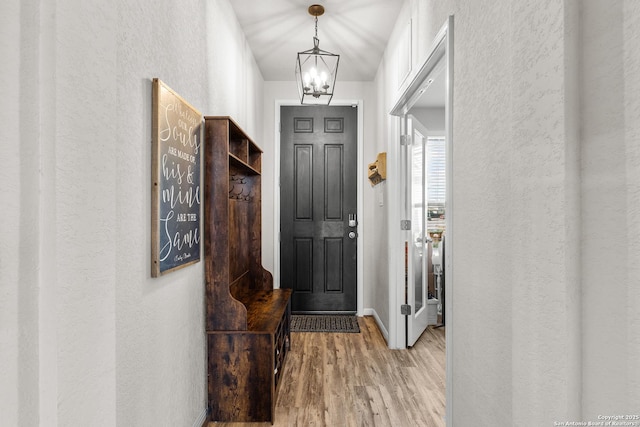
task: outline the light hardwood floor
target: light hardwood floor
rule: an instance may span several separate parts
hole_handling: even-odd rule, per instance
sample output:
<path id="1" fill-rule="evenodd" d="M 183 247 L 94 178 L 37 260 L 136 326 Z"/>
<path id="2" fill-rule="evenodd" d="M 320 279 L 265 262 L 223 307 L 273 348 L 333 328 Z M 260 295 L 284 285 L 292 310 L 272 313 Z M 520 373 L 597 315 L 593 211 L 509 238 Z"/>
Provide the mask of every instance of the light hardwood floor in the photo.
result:
<path id="1" fill-rule="evenodd" d="M 419 427 L 444 426 L 445 404 L 445 344 L 444 329 L 428 328 L 413 348 L 406 350 L 389 350 L 372 317 L 359 318 L 361 334 L 337 333 L 292 333 L 292 347 L 288 356 L 276 407 L 275 427 L 324 426 L 337 427 L 390 426 L 414 426 Z M 269 423 L 209 423 L 209 427 L 236 427 L 269 426 Z"/>

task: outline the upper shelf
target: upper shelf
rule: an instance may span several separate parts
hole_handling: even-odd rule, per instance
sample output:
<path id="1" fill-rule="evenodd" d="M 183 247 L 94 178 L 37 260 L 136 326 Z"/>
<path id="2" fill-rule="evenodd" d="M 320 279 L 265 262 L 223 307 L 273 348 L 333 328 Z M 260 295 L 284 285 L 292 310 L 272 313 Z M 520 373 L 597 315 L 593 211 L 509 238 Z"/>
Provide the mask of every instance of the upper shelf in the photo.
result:
<path id="1" fill-rule="evenodd" d="M 246 169 L 250 172 L 254 174 L 261 175 L 261 169 L 260 158 L 256 163 L 254 160 L 253 164 L 239 157 L 233 153 L 229 151 L 229 157 L 230 165 L 234 165 L 239 166 Z"/>
<path id="2" fill-rule="evenodd" d="M 230 117 L 222 116 L 210 117 L 209 115 L 206 119 L 213 119 L 228 120 L 229 128 L 228 148 L 230 164 L 234 164 L 241 167 L 248 168 L 250 173 L 261 174 L 261 157 L 262 151 L 242 130 Z"/>

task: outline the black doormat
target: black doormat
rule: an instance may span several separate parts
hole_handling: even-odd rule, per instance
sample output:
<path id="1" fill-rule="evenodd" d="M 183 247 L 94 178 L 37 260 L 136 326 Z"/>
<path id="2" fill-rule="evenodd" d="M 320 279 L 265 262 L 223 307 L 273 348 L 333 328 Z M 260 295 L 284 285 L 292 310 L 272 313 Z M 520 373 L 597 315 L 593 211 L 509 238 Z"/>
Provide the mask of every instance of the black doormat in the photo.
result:
<path id="1" fill-rule="evenodd" d="M 359 333 L 360 331 L 356 315 L 292 315 L 291 320 L 291 332 L 327 332 L 350 333 Z"/>

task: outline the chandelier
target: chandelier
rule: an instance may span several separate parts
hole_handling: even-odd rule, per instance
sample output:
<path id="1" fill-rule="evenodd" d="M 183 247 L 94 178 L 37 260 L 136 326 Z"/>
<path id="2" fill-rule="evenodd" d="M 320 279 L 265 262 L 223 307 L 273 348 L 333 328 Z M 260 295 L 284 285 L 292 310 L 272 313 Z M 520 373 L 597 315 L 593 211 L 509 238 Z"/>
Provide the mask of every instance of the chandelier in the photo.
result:
<path id="1" fill-rule="evenodd" d="M 333 95 L 339 59 L 339 55 L 319 49 L 319 40 L 317 36 L 318 30 L 318 16 L 324 15 L 324 6 L 315 4 L 308 8 L 309 14 L 315 17 L 315 35 L 313 39 L 314 46 L 310 49 L 297 54 L 296 67 L 296 78 L 301 104 L 329 105 Z"/>

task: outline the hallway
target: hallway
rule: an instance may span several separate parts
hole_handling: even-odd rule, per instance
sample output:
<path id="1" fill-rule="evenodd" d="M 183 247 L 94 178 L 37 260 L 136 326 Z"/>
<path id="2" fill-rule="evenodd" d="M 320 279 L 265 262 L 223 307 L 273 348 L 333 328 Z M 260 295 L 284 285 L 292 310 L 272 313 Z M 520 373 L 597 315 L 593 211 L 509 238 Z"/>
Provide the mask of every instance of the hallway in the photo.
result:
<path id="1" fill-rule="evenodd" d="M 357 235 L 362 238 L 361 313 L 374 315 L 387 336 L 403 336 L 404 317 L 396 311 L 404 302 L 404 243 L 397 235 L 409 219 L 399 211 L 403 122 L 389 114 L 427 57 L 441 26 L 453 15 L 451 100 L 451 227 L 447 231 L 448 279 L 446 420 L 449 427 L 550 426 L 557 422 L 597 422 L 601 415 L 640 413 L 640 74 L 640 0 L 465 1 L 461 0 L 331 0 L 320 22 L 321 47 L 342 54 L 333 103 L 362 106 L 361 196 Z M 0 408 L 3 427 L 204 426 L 209 405 L 204 260 L 160 277 L 152 277 L 153 189 L 153 78 L 159 78 L 204 115 L 230 116 L 261 149 L 262 265 L 279 284 L 280 126 L 276 111 L 300 99 L 294 71 L 296 53 L 311 46 L 314 22 L 302 0 L 280 1 L 293 19 L 285 20 L 271 2 L 252 0 L 160 0 L 151 7 L 139 0 L 94 1 L 4 1 L 0 18 L 0 104 L 3 198 L 0 255 Z M 444 352 L 434 364 L 422 343 L 407 352 L 388 351 L 370 318 L 364 318 L 360 335 L 296 334 L 279 396 L 276 425 L 443 425 Z M 268 75 L 258 64 L 264 58 L 271 60 L 282 44 L 265 36 L 270 24 L 300 46 L 284 52 L 281 76 Z M 399 5 L 388 38 L 366 29 L 371 4 Z M 366 50 L 348 51 L 341 30 L 349 30 L 383 43 L 379 57 Z M 382 153 L 387 155 L 387 180 L 372 188 L 365 167 Z M 369 76 L 359 79 L 347 76 L 350 53 L 353 67 L 374 59 Z M 250 2 L 258 16 L 244 29 L 234 9 Z M 252 49 L 254 38 L 266 43 L 267 49 Z M 347 25 L 339 8 L 356 17 Z"/>
<path id="2" fill-rule="evenodd" d="M 276 407 L 276 417 L 274 426 L 358 426 L 414 426 L 419 427 L 444 426 L 445 402 L 445 335 L 443 329 L 428 328 L 413 348 L 405 351 L 389 350 L 375 323 L 374 317 L 359 317 L 361 334 L 338 333 L 293 333 L 291 351 L 288 357 Z M 209 423 L 209 427 L 237 427 L 262 425 L 267 427 L 270 423 Z"/>

